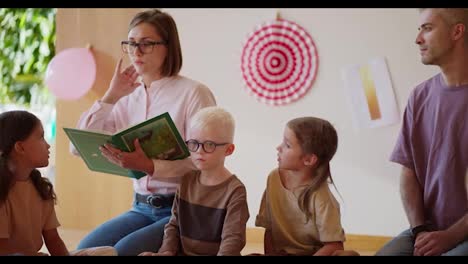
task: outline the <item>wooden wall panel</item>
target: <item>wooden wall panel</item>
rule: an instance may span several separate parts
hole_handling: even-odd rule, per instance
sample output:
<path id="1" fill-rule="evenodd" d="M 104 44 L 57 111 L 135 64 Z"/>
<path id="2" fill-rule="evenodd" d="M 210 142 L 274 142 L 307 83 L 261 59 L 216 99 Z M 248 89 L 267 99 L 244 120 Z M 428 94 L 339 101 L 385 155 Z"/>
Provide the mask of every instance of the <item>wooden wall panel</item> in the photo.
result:
<path id="1" fill-rule="evenodd" d="M 91 43 L 97 66 L 97 76 L 93 87 L 84 97 L 74 101 L 57 100 L 56 177 L 55 186 L 58 197 L 57 211 L 62 227 L 78 229 L 91 229 L 127 210 L 131 207 L 132 197 L 132 183 L 130 179 L 123 177 L 91 172 L 80 158 L 72 155 L 69 151 L 69 141 L 62 127 L 75 127 L 81 113 L 87 109 L 104 94 L 112 77 L 115 65 L 119 58 L 123 56 L 120 47 L 120 41 L 126 39 L 128 30 L 128 24 L 133 15 L 142 9 L 57 9 L 57 36 L 56 47 L 57 53 L 65 49 L 84 47 Z M 128 63 L 127 59 L 123 62 Z"/>

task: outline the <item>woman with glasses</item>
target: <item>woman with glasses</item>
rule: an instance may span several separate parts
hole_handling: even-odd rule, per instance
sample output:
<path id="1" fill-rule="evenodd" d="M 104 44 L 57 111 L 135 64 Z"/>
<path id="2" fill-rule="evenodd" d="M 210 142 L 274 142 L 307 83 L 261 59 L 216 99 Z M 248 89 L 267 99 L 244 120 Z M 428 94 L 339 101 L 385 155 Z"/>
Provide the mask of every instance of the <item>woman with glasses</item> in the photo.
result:
<path id="1" fill-rule="evenodd" d="M 183 138 L 187 138 L 186 124 L 194 114 L 202 108 L 216 105 L 215 99 L 209 88 L 198 82 L 179 75 L 182 64 L 182 54 L 176 24 L 170 15 L 159 10 L 148 10 L 137 14 L 130 23 L 129 28 L 128 39 L 121 42 L 122 51 L 128 55 L 132 64 L 122 70 L 122 58 L 118 62 L 108 90 L 102 98 L 94 103 L 91 108 L 82 115 L 78 123 L 78 128 L 102 130 L 112 133 L 166 112 L 170 114 Z M 164 227 L 169 221 L 173 199 L 181 176 L 195 168 L 190 158 L 174 161 L 150 159 L 138 151 L 121 155 L 121 151 L 111 146 L 105 146 L 102 153 L 110 162 L 129 169 L 147 172 L 145 177 L 133 180 L 134 200 L 131 210 L 99 226 L 80 242 L 78 249 L 99 246 L 114 246 L 119 255 L 136 255 L 145 251 L 157 252 L 162 242 Z M 72 153 L 77 154 L 72 145 Z"/>

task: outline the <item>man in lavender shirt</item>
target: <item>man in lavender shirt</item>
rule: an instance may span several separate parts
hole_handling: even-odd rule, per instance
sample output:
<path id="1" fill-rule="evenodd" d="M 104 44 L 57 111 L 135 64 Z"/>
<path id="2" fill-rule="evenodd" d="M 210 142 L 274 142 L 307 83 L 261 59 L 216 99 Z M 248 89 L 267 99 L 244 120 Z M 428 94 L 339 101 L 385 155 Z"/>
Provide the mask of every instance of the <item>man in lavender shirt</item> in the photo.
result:
<path id="1" fill-rule="evenodd" d="M 426 65 L 437 65 L 442 72 L 420 84 L 412 91 L 406 107 L 400 135 L 390 159 L 403 166 L 400 181 L 401 197 L 406 214 L 410 224 L 410 229 L 404 231 L 378 251 L 376 255 L 414 255 L 419 256 L 442 255 L 468 255 L 468 207 L 466 177 L 468 162 L 468 9 L 421 9 L 419 33 L 415 41 L 420 49 L 422 63 Z"/>

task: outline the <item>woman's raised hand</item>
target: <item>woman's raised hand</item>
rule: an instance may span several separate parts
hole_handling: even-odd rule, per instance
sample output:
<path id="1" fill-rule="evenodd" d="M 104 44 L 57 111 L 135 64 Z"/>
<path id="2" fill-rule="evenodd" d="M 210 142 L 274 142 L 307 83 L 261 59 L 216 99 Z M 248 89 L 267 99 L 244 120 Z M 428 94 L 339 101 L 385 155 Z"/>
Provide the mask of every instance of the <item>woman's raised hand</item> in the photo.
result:
<path id="1" fill-rule="evenodd" d="M 133 65 L 129 65 L 121 72 L 122 62 L 122 57 L 118 62 L 115 69 L 113 77 L 111 81 L 110 86 L 106 93 L 102 99 L 102 102 L 107 103 L 114 104 L 121 98 L 133 92 L 140 84 L 140 83 L 136 81 L 138 77 L 138 74 L 135 69 Z"/>

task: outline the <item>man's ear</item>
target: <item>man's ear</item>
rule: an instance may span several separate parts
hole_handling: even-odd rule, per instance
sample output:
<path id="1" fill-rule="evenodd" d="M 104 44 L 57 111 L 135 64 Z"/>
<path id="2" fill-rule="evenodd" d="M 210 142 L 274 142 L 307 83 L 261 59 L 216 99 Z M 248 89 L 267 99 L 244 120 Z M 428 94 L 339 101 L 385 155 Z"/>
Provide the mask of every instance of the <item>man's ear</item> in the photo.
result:
<path id="1" fill-rule="evenodd" d="M 463 38 L 464 38 L 465 34 L 466 34 L 466 30 L 467 30 L 464 24 L 460 23 L 458 23 L 453 27 L 452 36 L 453 40 L 457 40 Z"/>
<path id="2" fill-rule="evenodd" d="M 234 151 L 235 149 L 235 145 L 231 143 L 231 145 L 230 143 L 226 149 L 225 154 L 227 156 L 231 155 Z"/>
<path id="3" fill-rule="evenodd" d="M 315 166 L 318 161 L 318 159 L 316 155 L 314 154 L 306 154 L 303 159 L 304 165 L 309 166 L 307 167 L 311 167 Z"/>

